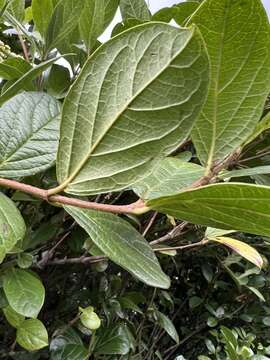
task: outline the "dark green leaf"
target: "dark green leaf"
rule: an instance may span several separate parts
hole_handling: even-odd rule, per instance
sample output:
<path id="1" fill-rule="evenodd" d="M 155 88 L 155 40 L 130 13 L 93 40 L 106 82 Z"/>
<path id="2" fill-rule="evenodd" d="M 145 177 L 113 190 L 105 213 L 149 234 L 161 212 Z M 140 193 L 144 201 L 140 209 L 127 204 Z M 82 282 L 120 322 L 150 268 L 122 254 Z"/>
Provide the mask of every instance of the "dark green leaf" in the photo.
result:
<path id="1" fill-rule="evenodd" d="M 151 286 L 166 288 L 170 287 L 170 280 L 162 271 L 154 252 L 144 238 L 128 223 L 122 219 L 112 214 L 91 210 L 81 209 L 70 206 L 65 206 L 66 210 L 90 236 L 92 240 L 103 252 L 107 256 L 113 261 L 131 273 L 142 281 Z"/>
<path id="2" fill-rule="evenodd" d="M 32 69 L 31 65 L 22 58 L 20 57 L 11 57 L 1 62 L 0 63 L 0 77 L 6 80 L 14 80 L 19 78 L 22 76 L 31 69 Z"/>
<path id="3" fill-rule="evenodd" d="M 158 311 L 155 311 L 155 313 L 157 317 L 157 321 L 159 325 L 160 326 L 164 329 L 173 340 L 178 344 L 179 342 L 179 337 L 174 325 L 170 319 L 165 315 L 162 313 Z"/>
<path id="4" fill-rule="evenodd" d="M 122 327 L 125 325 L 117 325 L 106 329 L 102 328 L 97 334 L 97 341 L 93 352 L 97 354 L 108 355 L 114 354 L 119 355 L 124 355 L 128 353 L 130 348 L 129 340 L 126 333 L 125 329 Z"/>
<path id="5" fill-rule="evenodd" d="M 145 21 L 147 21 L 151 19 L 151 14 L 145 1 L 146 0 L 120 0 L 120 9 L 123 20 L 130 19 L 128 18 L 133 18 Z"/>
<path id="6" fill-rule="evenodd" d="M 65 67 L 61 66 L 57 64 L 53 64 L 51 68 L 47 82 L 47 89 L 49 93 L 50 94 L 55 97 L 59 99 L 63 98 L 65 96 L 68 89 L 70 85 L 70 75 L 69 70 Z"/>

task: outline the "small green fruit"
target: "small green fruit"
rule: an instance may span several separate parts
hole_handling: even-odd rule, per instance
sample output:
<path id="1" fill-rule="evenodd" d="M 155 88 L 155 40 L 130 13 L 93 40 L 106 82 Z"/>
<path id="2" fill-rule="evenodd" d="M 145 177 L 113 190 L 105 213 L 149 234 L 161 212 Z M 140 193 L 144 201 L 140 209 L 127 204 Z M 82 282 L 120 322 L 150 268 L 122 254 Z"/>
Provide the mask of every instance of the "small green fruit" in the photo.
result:
<path id="1" fill-rule="evenodd" d="M 84 308 L 79 308 L 80 312 L 81 312 L 80 319 L 83 325 L 87 328 L 91 330 L 97 330 L 101 325 L 101 321 L 97 314 L 94 312 L 94 308 L 91 306 L 88 307 L 83 309 Z"/>

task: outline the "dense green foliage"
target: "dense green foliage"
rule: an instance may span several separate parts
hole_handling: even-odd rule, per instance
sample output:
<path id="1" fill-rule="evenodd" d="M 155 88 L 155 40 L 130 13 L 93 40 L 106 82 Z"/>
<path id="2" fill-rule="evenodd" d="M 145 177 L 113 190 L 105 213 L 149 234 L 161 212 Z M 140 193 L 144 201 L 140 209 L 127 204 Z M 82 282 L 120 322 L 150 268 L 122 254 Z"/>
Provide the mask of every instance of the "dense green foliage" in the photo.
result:
<path id="1" fill-rule="evenodd" d="M 50 359 L 55 360 L 215 360 L 270 360 L 270 342 L 268 334 L 270 325 L 270 281 L 268 261 L 270 254 L 270 164 L 269 149 L 270 117 L 268 96 L 270 92 L 270 26 L 260 0 L 216 0 L 188 1 L 152 14 L 144 0 L 0 0 L 0 106 L 0 358 L 22 360 Z M 123 20 L 114 27 L 111 38 L 102 45 L 98 39 L 113 19 L 118 9 Z"/>

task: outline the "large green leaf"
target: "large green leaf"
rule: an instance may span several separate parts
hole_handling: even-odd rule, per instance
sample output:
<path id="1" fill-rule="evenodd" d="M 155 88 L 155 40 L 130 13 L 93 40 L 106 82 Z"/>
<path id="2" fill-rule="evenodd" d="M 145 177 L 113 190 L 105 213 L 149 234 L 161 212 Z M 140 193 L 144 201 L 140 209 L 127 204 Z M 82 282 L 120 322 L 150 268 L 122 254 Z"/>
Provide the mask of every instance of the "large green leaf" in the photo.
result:
<path id="1" fill-rule="evenodd" d="M 204 174 L 204 168 L 198 165 L 191 163 L 186 162 L 176 158 L 169 157 L 159 161 L 152 171 L 150 175 L 143 179 L 133 185 L 133 189 L 141 198 L 146 199 L 151 199 L 172 194 L 177 193 L 184 188 L 190 186 Z"/>
<path id="2" fill-rule="evenodd" d="M 185 2 L 178 4 L 177 4 L 171 7 L 164 8 L 160 10 L 152 16 L 152 21 L 156 21 L 169 22 L 173 19 L 180 25 L 183 26 L 185 23 L 189 18 L 195 11 L 200 4 L 199 2 L 195 1 L 187 1 L 189 2 Z"/>
<path id="3" fill-rule="evenodd" d="M 14 97 L 5 103 L 0 109 L 0 176 L 14 178 L 31 175 L 44 170 L 51 166 L 55 160 L 58 144 L 60 119 L 59 118 L 60 106 L 54 98 L 44 93 L 32 92 L 25 92 Z"/>
<path id="4" fill-rule="evenodd" d="M 232 229 L 255 234 L 270 236 L 270 187 L 247 184 L 233 183 L 222 183 L 207 186 L 183 192 L 173 196 L 164 197 L 157 199 L 151 200 L 146 204 L 154 209 L 183 220 L 190 221 L 191 223 L 204 225 L 222 229 Z"/>
<path id="5" fill-rule="evenodd" d="M 34 23 L 37 29 L 44 38 L 46 35 L 51 16 L 52 16 L 53 10 L 53 4 L 52 0 L 32 0 L 32 10 Z"/>
<path id="6" fill-rule="evenodd" d="M 25 234 L 26 230 L 25 224 L 21 214 L 15 205 L 10 199 L 0 192 L 0 264 L 6 256 L 6 254 L 10 252 L 17 242 L 23 239 Z"/>
<path id="7" fill-rule="evenodd" d="M 78 25 L 81 13 L 84 7 L 84 0 L 60 0 L 55 7 L 51 18 L 48 26 L 48 30 L 46 35 L 46 39 L 47 49 L 50 50 L 61 45 L 62 42 Z"/>
<path id="8" fill-rule="evenodd" d="M 89 358 L 89 352 L 83 345 L 69 344 L 65 346 L 64 346 L 60 351 L 53 353 L 50 359 L 53 360 L 88 360 Z"/>
<path id="9" fill-rule="evenodd" d="M 6 80 L 13 80 L 17 79 L 22 76 L 27 72 L 32 69 L 31 65 L 21 57 L 10 57 L 0 63 L 0 77 Z"/>
<path id="10" fill-rule="evenodd" d="M 2 93 L 0 97 L 0 105 L 1 105 L 6 101 L 15 95 L 20 91 L 26 87 L 33 80 L 40 75 L 44 71 L 52 65 L 55 61 L 59 60 L 60 57 L 57 57 L 41 63 L 28 71 L 10 86 L 4 91 Z"/>
<path id="11" fill-rule="evenodd" d="M 16 340 L 20 346 L 29 351 L 35 351 L 43 348 L 48 346 L 48 335 L 47 331 L 45 327 L 41 321 L 37 319 L 28 319 L 21 323 L 21 324 L 17 330 Z"/>
<path id="12" fill-rule="evenodd" d="M 82 11 L 79 23 L 80 32 L 81 34 L 87 49 L 89 53 L 93 48 L 96 42 L 99 35 L 101 35 L 104 30 L 105 14 L 105 0 L 85 0 L 84 10 Z"/>
<path id="13" fill-rule="evenodd" d="M 24 270 L 18 269 L 13 269 L 8 271 L 4 278 L 4 291 L 7 298 L 9 304 L 17 313 L 22 315 L 28 317 L 34 318 L 38 316 L 40 310 L 43 305 L 45 296 L 45 290 L 40 280 L 35 276 L 28 272 Z"/>
<path id="14" fill-rule="evenodd" d="M 22 22 L 24 18 L 25 0 L 9 0 L 8 2 L 8 6 L 7 8 L 8 12 L 20 22 L 22 23 Z"/>
<path id="15" fill-rule="evenodd" d="M 268 19 L 260 0 L 206 0 L 201 5 L 189 22 L 198 26 L 205 40 L 210 57 L 212 78 L 207 100 L 193 131 L 193 138 L 199 157 L 203 163 L 207 163 L 209 169 L 214 161 L 222 159 L 237 148 L 252 132 L 261 115 L 265 101 L 270 89 L 270 49 L 268 45 L 270 41 L 270 31 Z"/>
<path id="16" fill-rule="evenodd" d="M 115 215 L 98 211 L 82 209 L 69 206 L 65 206 L 66 210 L 90 236 L 92 240 L 103 252 L 107 256 L 113 261 L 131 273 L 142 281 L 151 286 L 166 288 L 170 287 L 170 280 L 163 272 L 153 251 L 144 238 L 127 222 Z"/>
<path id="17" fill-rule="evenodd" d="M 114 354 L 124 355 L 128 353 L 130 349 L 130 343 L 123 325 L 118 325 L 105 329 L 103 328 L 99 331 L 96 344 L 94 349 L 94 353 L 105 355 L 109 355 Z"/>
<path id="18" fill-rule="evenodd" d="M 123 20 L 130 19 L 128 18 L 133 18 L 145 21 L 150 20 L 151 16 L 151 14 L 145 1 L 146 0 L 120 0 L 120 9 Z"/>
<path id="19" fill-rule="evenodd" d="M 74 194 L 86 195 L 122 189 L 144 176 L 146 171 L 154 165 L 153 158 L 163 156 L 171 152 L 187 137 L 204 101 L 208 83 L 208 59 L 200 36 L 194 28 L 180 30 L 163 23 L 149 23 L 135 27 L 117 36 L 102 46 L 90 57 L 66 98 L 63 109 L 57 167 L 58 180 L 65 191 Z"/>

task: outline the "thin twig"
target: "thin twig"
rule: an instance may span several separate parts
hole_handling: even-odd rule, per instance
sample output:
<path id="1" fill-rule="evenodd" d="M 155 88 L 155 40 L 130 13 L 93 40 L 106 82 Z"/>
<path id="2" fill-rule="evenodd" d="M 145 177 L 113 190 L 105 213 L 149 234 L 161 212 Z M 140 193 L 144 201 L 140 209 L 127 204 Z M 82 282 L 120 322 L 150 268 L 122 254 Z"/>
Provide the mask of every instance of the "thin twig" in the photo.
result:
<path id="1" fill-rule="evenodd" d="M 150 220 L 144 230 L 142 235 L 143 235 L 144 238 L 152 226 L 158 214 L 158 212 L 154 212 L 154 213 L 150 219 Z"/>
<path id="2" fill-rule="evenodd" d="M 178 225 L 172 230 L 165 235 L 156 240 L 150 242 L 150 245 L 154 245 L 158 244 L 175 239 L 177 237 L 182 234 L 183 229 L 188 225 L 188 222 L 182 222 L 182 223 Z"/>
<path id="3" fill-rule="evenodd" d="M 74 258 L 70 258 L 56 259 L 50 260 L 45 264 L 49 266 L 54 265 L 59 265 L 78 264 L 87 265 L 103 261 L 107 259 L 105 256 L 90 256 L 92 257 L 80 256 L 82 257 Z"/>
<path id="4" fill-rule="evenodd" d="M 199 242 L 185 245 L 181 246 L 171 247 L 160 248 L 152 249 L 156 252 L 167 251 L 179 250 L 183 250 L 198 247 L 206 245 L 209 241 L 206 239 L 204 239 L 200 241 Z"/>
<path id="5" fill-rule="evenodd" d="M 21 45 L 22 47 L 23 52 L 25 60 L 28 62 L 29 62 L 29 58 L 28 51 L 23 38 L 21 34 L 19 29 L 17 28 L 18 37 Z"/>

